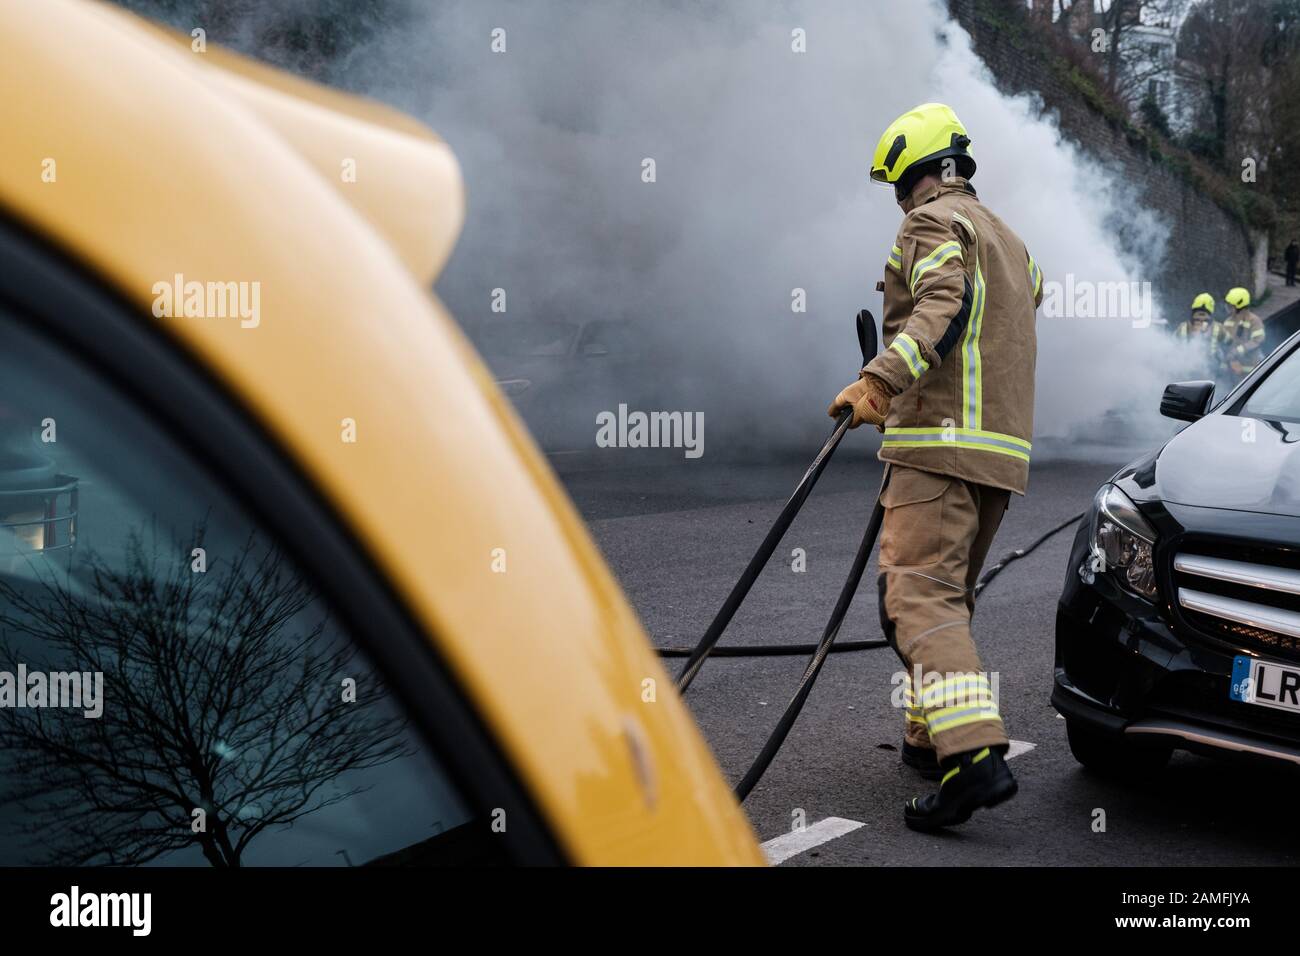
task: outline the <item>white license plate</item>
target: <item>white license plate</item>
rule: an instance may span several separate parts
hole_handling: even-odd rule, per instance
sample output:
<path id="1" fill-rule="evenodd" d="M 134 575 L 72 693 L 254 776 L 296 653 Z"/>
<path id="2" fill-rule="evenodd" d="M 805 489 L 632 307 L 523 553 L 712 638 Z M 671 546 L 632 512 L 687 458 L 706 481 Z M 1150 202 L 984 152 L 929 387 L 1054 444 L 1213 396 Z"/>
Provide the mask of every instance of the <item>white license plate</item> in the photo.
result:
<path id="1" fill-rule="evenodd" d="M 1237 701 L 1296 712 L 1300 712 L 1300 667 L 1246 656 L 1235 656 L 1229 697 Z"/>

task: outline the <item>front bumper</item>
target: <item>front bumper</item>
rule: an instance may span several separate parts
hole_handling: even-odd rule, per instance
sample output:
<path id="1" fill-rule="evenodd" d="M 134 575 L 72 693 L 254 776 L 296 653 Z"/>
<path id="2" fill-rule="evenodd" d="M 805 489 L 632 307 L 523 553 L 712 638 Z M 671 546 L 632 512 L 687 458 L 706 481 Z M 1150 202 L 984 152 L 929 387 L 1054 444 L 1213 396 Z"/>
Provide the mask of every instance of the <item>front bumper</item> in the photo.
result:
<path id="1" fill-rule="evenodd" d="M 1087 522 L 1077 531 L 1057 612 L 1053 704 L 1066 719 L 1079 722 L 1137 745 L 1172 747 L 1217 755 L 1243 755 L 1300 764 L 1300 715 L 1234 701 L 1229 695 L 1234 656 L 1247 651 L 1181 633 L 1171 625 L 1172 616 L 1120 589 L 1108 575 L 1097 575 L 1089 585 L 1078 574 L 1087 554 Z"/>

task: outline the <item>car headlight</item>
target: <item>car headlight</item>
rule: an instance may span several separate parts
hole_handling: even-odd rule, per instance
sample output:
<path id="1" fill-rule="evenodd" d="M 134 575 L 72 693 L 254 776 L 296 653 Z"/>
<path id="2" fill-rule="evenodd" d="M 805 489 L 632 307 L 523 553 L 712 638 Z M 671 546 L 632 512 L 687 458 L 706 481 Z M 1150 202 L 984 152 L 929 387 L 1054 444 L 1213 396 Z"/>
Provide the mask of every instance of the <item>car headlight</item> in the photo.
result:
<path id="1" fill-rule="evenodd" d="M 1107 483 L 1097 492 L 1093 503 L 1089 559 L 1082 570 L 1091 575 L 1106 573 L 1113 574 L 1125 589 L 1149 601 L 1157 598 L 1153 551 L 1157 534 L 1129 497 L 1116 486 Z"/>

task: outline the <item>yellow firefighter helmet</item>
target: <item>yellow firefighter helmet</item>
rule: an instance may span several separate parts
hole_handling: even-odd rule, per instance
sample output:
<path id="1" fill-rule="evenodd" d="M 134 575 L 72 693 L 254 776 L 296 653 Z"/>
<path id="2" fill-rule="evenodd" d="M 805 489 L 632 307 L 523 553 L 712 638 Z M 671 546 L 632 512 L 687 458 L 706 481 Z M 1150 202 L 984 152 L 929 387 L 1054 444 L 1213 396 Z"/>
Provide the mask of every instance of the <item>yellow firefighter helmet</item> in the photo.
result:
<path id="1" fill-rule="evenodd" d="M 927 103 L 911 109 L 894 120 L 882 134 L 874 153 L 870 176 L 876 182 L 894 185 L 901 198 L 909 192 L 922 167 L 931 162 L 951 157 L 956 161 L 958 173 L 968 178 L 975 172 L 975 162 L 969 150 L 971 140 L 964 126 L 950 107 L 939 103 Z"/>

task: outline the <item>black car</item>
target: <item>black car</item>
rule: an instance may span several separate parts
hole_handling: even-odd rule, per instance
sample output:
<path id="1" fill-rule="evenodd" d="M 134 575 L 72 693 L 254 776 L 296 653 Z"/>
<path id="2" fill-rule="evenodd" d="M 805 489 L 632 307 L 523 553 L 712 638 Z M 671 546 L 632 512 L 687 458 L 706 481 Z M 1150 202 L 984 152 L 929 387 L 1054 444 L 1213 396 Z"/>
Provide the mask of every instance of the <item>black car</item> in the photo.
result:
<path id="1" fill-rule="evenodd" d="M 1193 382 L 1168 385 L 1160 409 L 1166 416 L 1191 422 L 1157 451 L 1124 468 L 1099 490 L 1075 537 L 1057 615 L 1053 705 L 1066 720 L 1071 751 L 1083 765 L 1103 772 L 1128 773 L 1159 769 L 1177 748 L 1218 755 L 1237 754 L 1300 765 L 1300 334 L 1290 338 L 1211 410 L 1213 383 Z"/>

